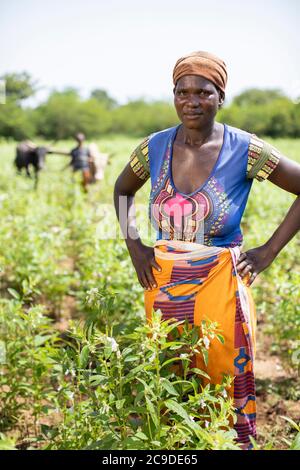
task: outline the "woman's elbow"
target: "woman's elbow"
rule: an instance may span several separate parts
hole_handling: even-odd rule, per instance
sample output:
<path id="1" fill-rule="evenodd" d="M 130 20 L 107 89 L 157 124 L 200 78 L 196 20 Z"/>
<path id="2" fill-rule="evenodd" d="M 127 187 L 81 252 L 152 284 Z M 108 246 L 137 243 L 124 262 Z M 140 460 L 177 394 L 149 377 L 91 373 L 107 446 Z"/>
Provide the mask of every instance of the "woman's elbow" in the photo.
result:
<path id="1" fill-rule="evenodd" d="M 114 187 L 114 194 L 118 196 L 133 196 L 134 194 L 134 193 L 131 188 L 130 189 L 126 183 L 125 185 L 124 178 L 122 178 L 122 175 L 120 175 L 115 182 Z"/>

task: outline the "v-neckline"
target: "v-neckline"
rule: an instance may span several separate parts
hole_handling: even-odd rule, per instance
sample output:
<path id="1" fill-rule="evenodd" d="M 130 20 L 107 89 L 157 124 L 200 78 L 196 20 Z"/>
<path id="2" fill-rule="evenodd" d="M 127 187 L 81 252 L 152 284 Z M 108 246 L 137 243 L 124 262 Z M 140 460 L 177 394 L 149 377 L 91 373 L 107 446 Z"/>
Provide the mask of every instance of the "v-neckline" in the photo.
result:
<path id="1" fill-rule="evenodd" d="M 225 146 L 226 139 L 227 133 L 227 125 L 223 122 L 223 129 L 224 127 L 223 136 L 223 140 L 221 148 L 217 159 L 210 173 L 207 178 L 202 184 L 201 186 L 194 191 L 188 194 L 180 191 L 175 186 L 172 174 L 172 166 L 173 152 L 174 142 L 181 124 L 175 127 L 173 134 L 171 137 L 170 146 L 169 162 L 168 171 L 168 175 L 172 186 L 176 193 L 180 194 L 186 197 L 192 196 L 198 192 L 200 192 L 215 173 L 220 163 Z"/>

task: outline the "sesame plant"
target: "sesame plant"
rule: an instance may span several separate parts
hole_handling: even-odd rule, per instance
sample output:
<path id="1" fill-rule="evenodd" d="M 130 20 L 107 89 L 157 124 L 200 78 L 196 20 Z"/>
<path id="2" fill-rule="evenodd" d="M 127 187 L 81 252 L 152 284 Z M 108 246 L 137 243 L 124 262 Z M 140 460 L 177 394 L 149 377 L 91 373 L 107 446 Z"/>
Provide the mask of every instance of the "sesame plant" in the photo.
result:
<path id="1" fill-rule="evenodd" d="M 140 325 L 131 333 L 113 338 L 113 326 L 104 333 L 91 321 L 84 325 L 74 324 L 69 335 L 69 346 L 57 352 L 56 362 L 61 366 L 61 375 L 57 377 L 59 384 L 57 399 L 57 406 L 63 414 L 63 419 L 56 429 L 48 430 L 51 436 L 51 443 L 45 448 L 50 449 L 72 448 L 82 449 L 239 449 L 234 440 L 237 434 L 230 426 L 230 419 L 233 419 L 233 407 L 226 390 L 230 383 L 230 378 L 226 379 L 223 384 L 202 386 L 202 378 L 208 376 L 205 372 L 190 366 L 194 354 L 201 354 L 206 362 L 208 358 L 208 342 L 212 340 L 221 341 L 222 337 L 216 330 L 216 325 L 205 323 L 201 327 L 190 329 L 185 322 L 183 333 L 179 336 L 177 328 L 182 322 L 162 321 L 160 311 L 153 314 L 153 324 Z M 172 366 L 180 365 L 181 372 Z"/>
<path id="2" fill-rule="evenodd" d="M 53 363 L 51 356 L 59 341 L 57 334 L 52 327 L 51 321 L 44 313 L 43 305 L 25 306 L 25 301 L 29 302 L 30 293 L 24 290 L 23 299 L 19 298 L 17 292 L 11 291 L 15 299 L 0 299 L 0 329 L 1 345 L 0 378 L 0 432 L 8 430 L 15 426 L 19 436 L 27 437 L 28 433 L 27 425 L 30 426 L 30 439 L 37 436 L 39 429 L 39 421 L 48 411 L 48 397 L 54 391 L 50 380 Z"/>

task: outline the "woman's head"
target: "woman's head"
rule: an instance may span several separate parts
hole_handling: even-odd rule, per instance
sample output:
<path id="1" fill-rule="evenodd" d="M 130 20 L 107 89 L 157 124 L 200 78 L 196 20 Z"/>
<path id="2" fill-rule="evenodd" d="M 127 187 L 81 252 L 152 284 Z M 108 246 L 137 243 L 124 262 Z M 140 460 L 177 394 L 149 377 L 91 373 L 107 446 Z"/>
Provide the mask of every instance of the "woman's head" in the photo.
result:
<path id="1" fill-rule="evenodd" d="M 173 71 L 174 93 L 174 102 L 178 116 L 183 123 L 189 128 L 194 128 L 201 127 L 211 122 L 214 118 L 218 110 L 224 102 L 227 79 L 226 65 L 222 60 L 215 56 L 206 52 L 195 52 L 179 59 L 176 63 Z"/>

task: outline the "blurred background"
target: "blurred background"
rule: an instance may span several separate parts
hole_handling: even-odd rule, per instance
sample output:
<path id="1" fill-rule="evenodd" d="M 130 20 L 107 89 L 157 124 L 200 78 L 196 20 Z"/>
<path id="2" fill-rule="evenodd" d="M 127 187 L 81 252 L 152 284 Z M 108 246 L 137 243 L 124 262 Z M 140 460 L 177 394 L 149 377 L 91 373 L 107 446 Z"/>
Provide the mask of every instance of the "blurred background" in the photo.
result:
<path id="1" fill-rule="evenodd" d="M 258 0 L 249 3 L 235 0 L 208 2 L 201 0 L 188 0 L 184 4 L 178 0 L 154 0 L 150 2 L 113 0 L 109 2 L 90 0 L 41 1 L 33 0 L 1 0 L 0 33 L 1 54 L 0 75 L 6 86 L 6 104 L 0 107 L 0 137 L 20 139 L 40 136 L 50 139 L 70 138 L 79 128 L 90 137 L 98 137 L 103 134 L 118 133 L 139 136 L 174 125 L 177 119 L 172 103 L 172 68 L 181 55 L 194 50 L 207 50 L 220 56 L 227 64 L 229 75 L 225 107 L 219 114 L 219 120 L 261 135 L 300 137 L 300 49 L 298 31 L 300 5 L 297 0 L 266 0 L 263 4 Z"/>

